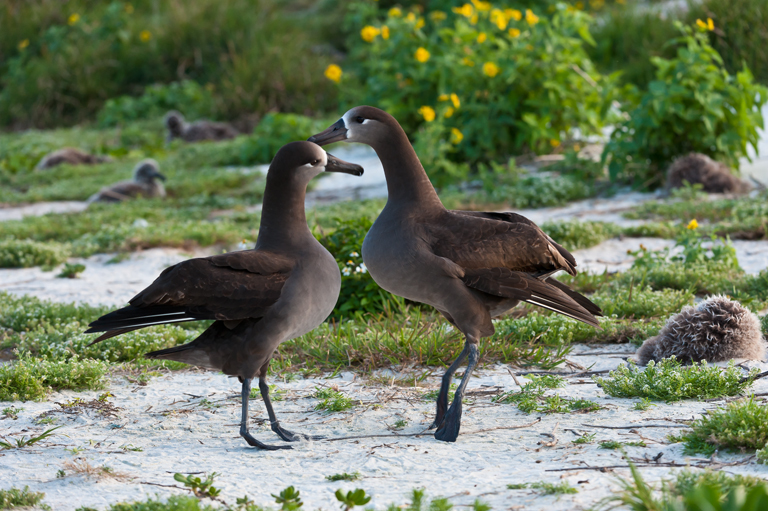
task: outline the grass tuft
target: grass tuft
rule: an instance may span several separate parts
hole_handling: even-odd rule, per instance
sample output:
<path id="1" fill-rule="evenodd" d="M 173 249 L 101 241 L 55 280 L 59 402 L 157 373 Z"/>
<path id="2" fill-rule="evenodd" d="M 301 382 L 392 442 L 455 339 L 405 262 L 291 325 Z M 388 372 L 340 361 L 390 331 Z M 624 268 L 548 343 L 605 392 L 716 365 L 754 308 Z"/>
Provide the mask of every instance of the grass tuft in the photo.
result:
<path id="1" fill-rule="evenodd" d="M 578 493 L 578 490 L 570 485 L 567 481 L 562 481 L 559 483 L 535 482 L 529 483 L 508 484 L 506 488 L 515 490 L 518 489 L 531 489 L 540 490 L 540 493 L 544 495 L 551 495 L 574 494 Z"/>
<path id="2" fill-rule="evenodd" d="M 331 388 L 321 388 L 316 390 L 314 397 L 320 400 L 318 404 L 315 407 L 316 410 L 324 410 L 330 412 L 338 412 L 346 410 L 356 405 L 355 401 L 339 391 Z"/>
<path id="3" fill-rule="evenodd" d="M 0 490 L 0 509 L 4 510 L 7 509 L 37 507 L 43 509 L 50 509 L 50 507 L 41 503 L 45 495 L 43 492 L 34 492 L 30 491 L 29 487 L 25 486 L 23 489 L 13 488 L 6 490 Z"/>

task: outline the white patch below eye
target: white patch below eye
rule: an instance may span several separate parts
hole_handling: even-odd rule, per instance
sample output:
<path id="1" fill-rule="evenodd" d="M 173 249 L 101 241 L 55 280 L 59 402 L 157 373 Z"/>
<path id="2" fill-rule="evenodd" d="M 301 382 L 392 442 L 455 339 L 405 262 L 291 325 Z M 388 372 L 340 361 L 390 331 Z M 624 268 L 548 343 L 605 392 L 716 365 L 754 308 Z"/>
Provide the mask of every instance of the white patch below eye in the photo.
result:
<path id="1" fill-rule="evenodd" d="M 363 119 L 365 120 L 361 123 L 363 124 L 365 124 L 371 122 L 373 121 L 370 119 Z"/>
<path id="2" fill-rule="evenodd" d="M 312 168 L 313 167 L 312 163 L 308 163 L 301 166 L 302 167 Z"/>

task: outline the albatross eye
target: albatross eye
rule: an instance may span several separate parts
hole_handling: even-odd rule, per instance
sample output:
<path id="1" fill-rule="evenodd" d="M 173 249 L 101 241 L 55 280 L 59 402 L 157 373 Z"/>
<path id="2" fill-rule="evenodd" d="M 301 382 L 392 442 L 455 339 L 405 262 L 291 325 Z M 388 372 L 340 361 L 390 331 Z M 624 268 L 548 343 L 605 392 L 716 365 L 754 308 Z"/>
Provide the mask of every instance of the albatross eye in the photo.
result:
<path id="1" fill-rule="evenodd" d="M 318 159 L 314 160 L 311 164 L 313 166 L 315 166 L 320 163 L 320 159 Z"/>
<path id="2" fill-rule="evenodd" d="M 364 123 L 365 119 L 361 116 L 357 116 L 356 119 L 357 122 L 361 124 Z"/>

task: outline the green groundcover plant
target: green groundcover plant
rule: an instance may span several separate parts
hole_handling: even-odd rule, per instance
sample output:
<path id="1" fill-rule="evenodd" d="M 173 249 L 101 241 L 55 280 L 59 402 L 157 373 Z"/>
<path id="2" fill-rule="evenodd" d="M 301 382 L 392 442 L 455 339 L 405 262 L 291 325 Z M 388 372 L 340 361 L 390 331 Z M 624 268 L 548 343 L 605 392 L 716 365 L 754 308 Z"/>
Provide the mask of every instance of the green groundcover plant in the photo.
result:
<path id="1" fill-rule="evenodd" d="M 757 150 L 758 132 L 763 126 L 761 109 L 768 99 L 768 88 L 754 82 L 751 71 L 745 66 L 735 76 L 726 70 L 720 56 L 707 39 L 707 25 L 690 27 L 677 23 L 681 36 L 667 43 L 677 47 L 677 55 L 674 59 L 652 58 L 657 69 L 656 78 L 643 93 L 635 91 L 627 102 L 628 118 L 617 126 L 603 152 L 603 161 L 609 161 L 609 172 L 612 179 L 632 182 L 643 187 L 657 187 L 663 184 L 667 165 L 676 157 L 694 151 L 704 153 L 738 169 L 739 159 L 748 155 L 746 146 L 751 145 Z"/>

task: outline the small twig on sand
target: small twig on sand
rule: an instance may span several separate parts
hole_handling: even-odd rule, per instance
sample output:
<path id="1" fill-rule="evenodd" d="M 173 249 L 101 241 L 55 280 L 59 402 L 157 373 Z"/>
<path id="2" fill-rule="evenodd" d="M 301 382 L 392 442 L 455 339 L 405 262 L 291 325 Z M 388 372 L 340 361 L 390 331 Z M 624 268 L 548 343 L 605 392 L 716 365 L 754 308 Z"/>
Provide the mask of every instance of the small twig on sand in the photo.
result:
<path id="1" fill-rule="evenodd" d="M 509 368 L 507 368 L 508 371 L 517 385 L 519 386 L 517 387 L 522 387 L 514 372 Z"/>
<path id="2" fill-rule="evenodd" d="M 762 378 L 768 376 L 768 371 L 764 371 L 764 372 L 758 374 L 753 377 L 749 377 L 749 376 L 741 378 L 739 382 L 740 383 L 745 383 L 749 381 L 754 381 Z"/>
<path id="3" fill-rule="evenodd" d="M 755 457 L 754 455 L 734 462 L 713 464 L 708 461 L 703 463 L 695 464 L 683 464 L 675 462 L 651 463 L 633 463 L 637 467 L 679 467 L 683 468 L 687 467 L 691 467 L 703 469 L 719 468 L 729 466 L 742 465 L 751 461 Z M 630 468 L 630 465 L 595 466 L 587 466 L 568 468 L 548 469 L 544 472 L 563 472 L 568 471 L 591 470 L 605 471 L 610 469 L 621 468 Z"/>
<path id="4" fill-rule="evenodd" d="M 341 437 L 336 438 L 324 439 L 325 441 L 330 442 L 345 440 L 372 438 L 389 438 L 425 436 L 434 435 L 427 429 L 417 433 L 403 434 L 384 434 L 364 435 Z M 527 424 L 516 426 L 502 426 L 472 431 L 463 432 L 462 435 L 463 436 L 497 430 L 506 430 L 519 429 L 529 427 L 541 421 L 541 418 L 538 418 L 534 421 Z"/>
<path id="5" fill-rule="evenodd" d="M 582 426 L 588 427 L 592 427 L 606 429 L 625 429 L 648 428 L 688 428 L 691 426 L 685 425 L 661 425 L 657 424 L 643 425 L 619 426 L 609 426 L 590 424 L 582 424 Z"/>

